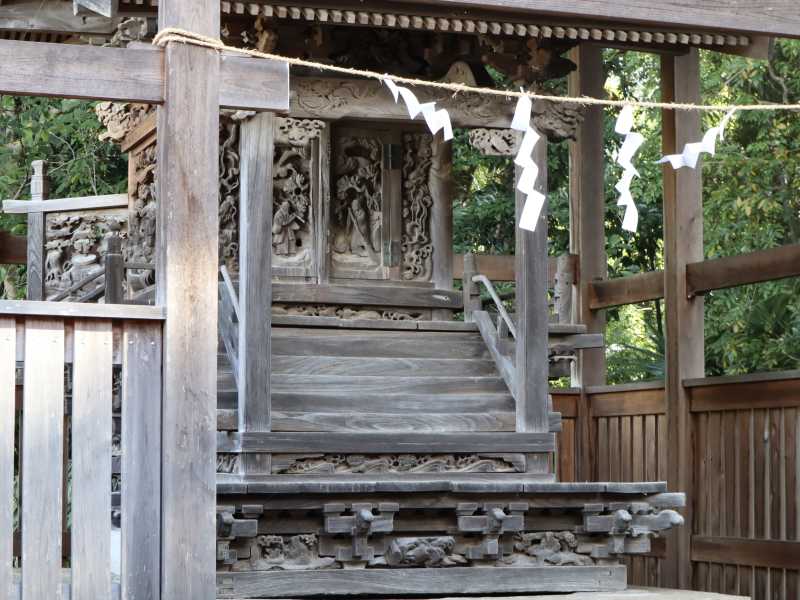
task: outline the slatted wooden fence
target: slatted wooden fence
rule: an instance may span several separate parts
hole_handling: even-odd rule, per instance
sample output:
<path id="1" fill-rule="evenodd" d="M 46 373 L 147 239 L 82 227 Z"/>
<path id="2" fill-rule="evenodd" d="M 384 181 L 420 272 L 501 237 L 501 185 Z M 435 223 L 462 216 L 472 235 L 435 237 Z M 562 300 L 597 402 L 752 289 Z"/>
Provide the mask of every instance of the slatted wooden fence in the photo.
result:
<path id="1" fill-rule="evenodd" d="M 18 598 L 20 584 L 23 600 L 51 600 L 55 598 L 99 598 L 124 597 L 150 599 L 159 598 L 160 542 L 161 333 L 163 313 L 159 308 L 0 301 L 0 598 Z M 111 487 L 112 473 L 112 405 L 116 380 L 121 383 L 122 502 L 120 548 L 113 548 Z M 18 526 L 21 530 L 21 545 L 16 552 L 13 544 L 15 477 L 21 480 Z M 121 554 L 121 576 L 112 576 L 112 554 Z"/>
<path id="2" fill-rule="evenodd" d="M 700 379 L 684 381 L 691 398 L 694 485 L 695 493 L 689 500 L 692 506 L 691 539 L 692 584 L 695 589 L 712 592 L 747 595 L 757 599 L 797 600 L 800 596 L 800 397 L 800 372 Z M 677 449 L 667 436 L 666 407 L 662 383 L 587 388 L 586 407 L 580 408 L 581 395 L 573 389 L 554 393 L 554 409 L 562 411 L 564 428 L 558 436 L 557 468 L 560 481 L 586 479 L 617 481 L 666 479 L 666 466 Z M 661 571 L 667 545 L 657 541 L 650 556 L 632 558 L 628 563 L 630 583 L 637 585 L 662 585 Z M 580 445 L 589 444 L 591 465 L 580 465 Z M 580 413 L 589 416 L 588 440 L 581 437 Z"/>

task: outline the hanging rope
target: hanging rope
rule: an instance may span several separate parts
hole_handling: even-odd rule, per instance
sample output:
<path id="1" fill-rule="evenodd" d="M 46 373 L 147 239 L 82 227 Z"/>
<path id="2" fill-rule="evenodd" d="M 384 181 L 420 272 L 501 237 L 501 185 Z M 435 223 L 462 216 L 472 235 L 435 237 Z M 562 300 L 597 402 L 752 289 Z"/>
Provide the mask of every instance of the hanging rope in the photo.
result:
<path id="1" fill-rule="evenodd" d="M 398 83 L 446 90 L 455 93 L 466 93 L 514 98 L 526 96 L 534 100 L 543 100 L 557 103 L 587 106 L 598 106 L 619 107 L 630 106 L 642 108 L 710 112 L 735 110 L 742 111 L 800 111 L 800 104 L 788 104 L 712 105 L 688 103 L 657 102 L 630 100 L 615 100 L 584 97 L 556 96 L 531 92 L 507 90 L 472 86 L 458 83 L 430 81 L 376 72 L 369 70 L 345 67 L 317 62 L 226 45 L 221 40 L 178 28 L 164 28 L 155 37 L 152 44 L 162 47 L 171 42 L 186 44 L 258 58 L 280 61 L 293 65 L 383 81 L 387 79 Z"/>

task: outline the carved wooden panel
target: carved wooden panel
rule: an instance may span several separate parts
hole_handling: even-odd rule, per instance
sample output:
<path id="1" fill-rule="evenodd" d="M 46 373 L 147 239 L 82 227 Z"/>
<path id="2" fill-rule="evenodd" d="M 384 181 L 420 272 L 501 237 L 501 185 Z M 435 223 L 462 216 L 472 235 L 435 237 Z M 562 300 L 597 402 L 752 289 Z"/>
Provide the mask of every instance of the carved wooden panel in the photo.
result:
<path id="1" fill-rule="evenodd" d="M 402 213 L 403 227 L 401 244 L 402 258 L 402 279 L 406 281 L 431 281 L 433 261 L 433 246 L 431 234 L 431 220 L 435 200 L 428 182 L 432 165 L 432 135 L 425 133 L 407 133 L 403 135 L 402 202 Z M 446 201 L 442 197 L 437 201 Z"/>

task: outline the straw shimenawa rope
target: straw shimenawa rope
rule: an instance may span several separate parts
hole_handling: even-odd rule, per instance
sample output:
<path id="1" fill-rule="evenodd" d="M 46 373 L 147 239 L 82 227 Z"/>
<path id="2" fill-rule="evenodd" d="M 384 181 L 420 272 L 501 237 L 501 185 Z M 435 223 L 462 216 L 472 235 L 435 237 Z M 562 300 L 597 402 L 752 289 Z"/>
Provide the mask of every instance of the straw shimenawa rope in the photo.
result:
<path id="1" fill-rule="evenodd" d="M 781 110 L 800 111 L 800 104 L 776 104 L 772 103 L 743 105 L 705 105 L 701 104 L 599 99 L 588 97 L 557 96 L 524 91 L 502 90 L 448 82 L 429 81 L 322 63 L 226 45 L 221 40 L 178 28 L 164 28 L 155 37 L 152 44 L 162 47 L 171 42 L 187 44 L 259 58 L 286 62 L 291 65 L 307 67 L 382 81 L 388 79 L 397 83 L 441 89 L 456 93 L 466 93 L 516 98 L 526 96 L 536 100 L 544 100 L 556 103 L 597 106 L 623 107 L 627 105 L 642 108 L 713 112 L 734 110 L 741 111 L 776 111 Z"/>

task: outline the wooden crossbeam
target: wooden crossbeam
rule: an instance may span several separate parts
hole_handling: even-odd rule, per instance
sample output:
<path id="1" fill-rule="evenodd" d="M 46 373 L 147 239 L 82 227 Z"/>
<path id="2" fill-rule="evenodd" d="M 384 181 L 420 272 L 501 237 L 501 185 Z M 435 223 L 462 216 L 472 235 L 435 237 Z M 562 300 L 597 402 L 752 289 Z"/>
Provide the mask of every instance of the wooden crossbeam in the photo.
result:
<path id="1" fill-rule="evenodd" d="M 618 306 L 632 304 L 663 298 L 664 294 L 664 271 L 654 271 L 608 280 L 589 283 L 590 299 L 589 306 L 592 311 Z"/>
<path id="2" fill-rule="evenodd" d="M 69 198 L 40 201 L 12 200 L 5 200 L 2 204 L 3 212 L 10 214 L 18 214 L 64 212 L 105 208 L 123 208 L 128 206 L 128 194 L 113 194 L 107 195 Z"/>
<path id="3" fill-rule="evenodd" d="M 146 103 L 159 105 L 164 103 L 164 85 L 163 50 L 155 47 L 113 48 L 34 42 L 0 40 L 0 94 L 24 95 Z M 246 110 L 287 112 L 289 108 L 289 72 L 287 63 L 236 56 L 223 56 L 220 62 L 219 103 L 222 108 Z"/>

